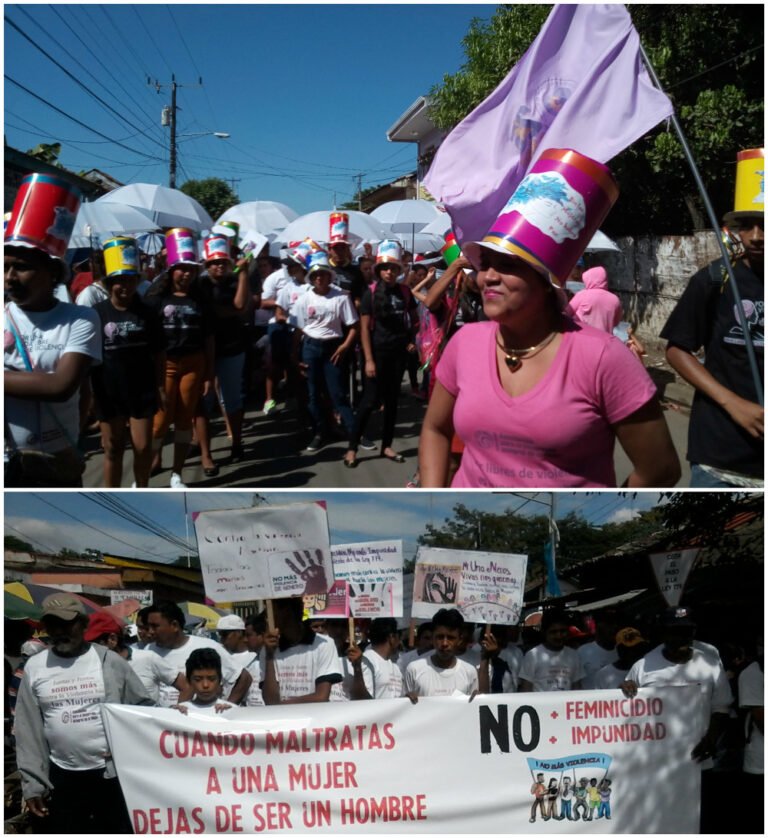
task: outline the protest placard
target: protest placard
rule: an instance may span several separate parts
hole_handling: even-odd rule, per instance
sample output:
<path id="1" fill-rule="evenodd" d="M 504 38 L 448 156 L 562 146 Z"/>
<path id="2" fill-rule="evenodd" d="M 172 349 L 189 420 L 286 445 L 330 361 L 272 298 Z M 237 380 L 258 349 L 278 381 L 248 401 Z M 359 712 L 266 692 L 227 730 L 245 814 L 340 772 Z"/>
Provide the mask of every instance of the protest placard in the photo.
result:
<path id="1" fill-rule="evenodd" d="M 679 604 L 689 573 L 699 554 L 700 549 L 686 549 L 677 551 L 650 554 L 649 558 L 661 593 L 670 607 L 674 607 Z"/>
<path id="2" fill-rule="evenodd" d="M 402 540 L 394 540 L 333 545 L 331 549 L 335 577 L 347 581 L 349 588 L 349 603 L 351 615 L 358 618 L 399 617 L 403 615 L 403 557 Z"/>
<path id="3" fill-rule="evenodd" d="M 233 602 L 327 593 L 334 581 L 330 552 L 330 540 L 326 509 L 324 503 L 299 503 L 289 505 L 201 512 L 194 521 L 206 595 L 215 602 Z"/>
<path id="4" fill-rule="evenodd" d="M 428 833 L 558 833 L 566 835 L 621 833 L 695 833 L 698 828 L 700 770 L 689 754 L 703 732 L 703 716 L 690 710 L 700 700 L 697 686 L 640 691 L 635 699 L 626 699 L 619 690 L 511 694 L 455 698 L 422 698 L 415 706 L 405 699 L 238 708 L 221 714 L 119 705 L 104 705 L 102 714 L 135 833 Z M 576 797 L 562 791 L 594 783 L 603 793 L 604 809 L 588 809 L 594 817 L 588 825 L 562 814 L 579 810 Z M 535 810 L 533 789 L 539 781 L 548 786 L 553 779 L 558 789 L 553 815 L 545 823 Z"/>
<path id="5" fill-rule="evenodd" d="M 468 621 L 493 624 L 515 624 L 519 623 L 523 600 L 527 561 L 526 555 L 420 547 L 416 562 L 413 593 L 412 617 L 429 619 L 442 607 L 456 607 Z"/>
<path id="6" fill-rule="evenodd" d="M 312 594 L 303 596 L 305 618 L 340 618 L 349 616 L 349 595 L 346 581 L 336 579 L 332 587 L 327 593 Z"/>

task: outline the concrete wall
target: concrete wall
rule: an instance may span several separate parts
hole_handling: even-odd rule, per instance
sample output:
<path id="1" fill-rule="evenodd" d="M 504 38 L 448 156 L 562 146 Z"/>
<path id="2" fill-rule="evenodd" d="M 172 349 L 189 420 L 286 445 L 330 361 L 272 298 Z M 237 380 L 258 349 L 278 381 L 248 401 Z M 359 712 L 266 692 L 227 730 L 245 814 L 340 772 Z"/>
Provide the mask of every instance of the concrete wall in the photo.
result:
<path id="1" fill-rule="evenodd" d="M 690 277 L 698 270 L 720 256 L 715 233 L 703 232 L 687 236 L 650 237 L 634 239 L 629 237 L 616 240 L 622 252 L 600 252 L 586 256 L 588 265 L 603 265 L 608 271 L 610 289 L 620 296 L 624 309 L 624 319 L 635 324 L 638 334 L 644 342 L 652 346 L 661 343 L 658 335 L 675 304 L 685 288 Z"/>

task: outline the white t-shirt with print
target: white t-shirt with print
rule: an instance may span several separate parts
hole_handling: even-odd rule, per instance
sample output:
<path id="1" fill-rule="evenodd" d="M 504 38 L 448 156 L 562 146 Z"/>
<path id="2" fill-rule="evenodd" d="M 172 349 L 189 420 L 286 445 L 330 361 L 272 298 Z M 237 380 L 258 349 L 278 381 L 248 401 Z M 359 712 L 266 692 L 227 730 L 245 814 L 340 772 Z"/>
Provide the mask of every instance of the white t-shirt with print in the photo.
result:
<path id="1" fill-rule="evenodd" d="M 369 693 L 375 699 L 398 698 L 404 696 L 404 681 L 402 672 L 396 663 L 383 657 L 371 647 L 364 652 L 363 658 L 370 664 L 372 676 L 372 685 L 365 684 Z"/>
<path id="2" fill-rule="evenodd" d="M 499 652 L 499 657 L 506 663 L 507 668 L 502 677 L 502 692 L 507 693 L 516 692 L 518 688 L 519 677 L 523 659 L 523 652 L 518 646 L 509 644 Z M 491 681 L 493 681 L 494 664 L 492 659 L 490 667 L 490 673 Z"/>
<path id="3" fill-rule="evenodd" d="M 478 687 L 478 674 L 476 669 L 466 662 L 456 658 L 454 667 L 444 669 L 435 666 L 431 659 L 433 655 L 426 655 L 409 664 L 405 673 L 405 689 L 407 693 L 415 693 L 420 696 L 428 697 L 443 696 L 451 696 L 458 692 L 470 696 Z"/>
<path id="4" fill-rule="evenodd" d="M 296 319 L 294 314 L 295 308 L 300 298 L 310 290 L 310 286 L 306 283 L 297 283 L 292 277 L 280 290 L 277 297 L 277 305 L 286 312 L 288 323 L 292 326 L 296 326 Z"/>
<path id="5" fill-rule="evenodd" d="M 312 287 L 298 299 L 293 309 L 292 313 L 296 326 L 302 330 L 307 337 L 319 340 L 328 340 L 343 337 L 343 326 L 350 326 L 358 321 L 358 316 L 351 298 L 341 290 L 331 287 L 326 295 L 318 295 Z"/>
<path id="6" fill-rule="evenodd" d="M 576 650 L 581 660 L 584 672 L 584 678 L 581 686 L 586 689 L 591 689 L 595 687 L 595 683 L 594 678 L 599 670 L 618 659 L 618 655 L 615 649 L 615 647 L 609 650 L 604 649 L 597 641 L 592 641 L 581 646 Z"/>
<path id="7" fill-rule="evenodd" d="M 252 681 L 246 694 L 244 704 L 249 707 L 258 706 L 265 706 L 260 684 L 263 679 L 258 653 L 246 651 L 232 654 L 233 660 L 251 675 Z"/>
<path id="8" fill-rule="evenodd" d="M 25 347 L 34 371 L 54 373 L 62 356 L 69 353 L 87 355 L 95 363 L 101 362 L 102 348 L 99 317 L 93 310 L 67 303 L 57 303 L 51 310 L 40 312 L 26 312 L 12 302 L 7 304 L 4 331 L 4 370 L 27 371 L 22 355 L 18 349 L 10 326 L 13 320 Z M 12 434 L 14 444 L 20 449 L 33 449 L 52 453 L 70 448 L 79 436 L 79 391 L 64 402 L 42 402 L 31 399 L 18 399 L 5 395 L 5 419 Z"/>
<path id="9" fill-rule="evenodd" d="M 231 656 L 223 646 L 214 640 L 194 635 L 186 635 L 186 643 L 179 648 L 171 649 L 160 647 L 153 642 L 147 647 L 150 652 L 157 654 L 174 667 L 177 673 L 186 674 L 186 662 L 189 656 L 195 649 L 208 648 L 214 649 L 220 654 L 222 666 L 222 695 L 227 698 L 244 668 L 235 663 Z M 158 707 L 171 707 L 178 702 L 179 692 L 175 688 L 162 684 L 159 688 L 159 694 Z"/>
<path id="10" fill-rule="evenodd" d="M 81 306 L 93 307 L 98 303 L 110 298 L 110 294 L 104 287 L 99 284 L 94 282 L 83 290 L 76 298 L 75 303 Z"/>
<path id="11" fill-rule="evenodd" d="M 344 677 L 335 644 L 329 639 L 316 634 L 310 644 L 299 644 L 284 650 L 276 650 L 274 658 L 275 672 L 278 683 L 281 700 L 303 696 L 315 692 L 318 678 L 335 675 Z M 266 673 L 266 650 L 262 650 L 262 673 Z"/>
<path id="12" fill-rule="evenodd" d="M 105 688 L 102 664 L 96 651 L 91 646 L 85 653 L 74 658 L 62 657 L 49 649 L 27 660 L 24 673 L 42 714 L 45 737 L 49 747 L 51 761 L 63 769 L 73 771 L 97 769 L 105 766 L 108 747 L 100 706 L 105 701 Z"/>
<path id="13" fill-rule="evenodd" d="M 567 646 L 558 651 L 551 651 L 543 643 L 529 650 L 524 656 L 520 671 L 519 678 L 531 682 L 533 686 L 533 691 L 560 691 L 574 689 L 576 684 L 583 679 L 583 668 L 580 658 L 575 650 Z"/>
<path id="14" fill-rule="evenodd" d="M 354 669 L 349 660 L 345 657 L 339 657 L 339 662 L 343 676 L 343 680 L 332 685 L 329 701 L 333 702 L 342 701 L 348 701 L 352 700 L 352 689 L 354 681 Z M 372 695 L 373 685 L 373 673 L 369 662 L 363 656 L 362 663 L 362 669 L 363 681 L 368 693 Z"/>
<path id="15" fill-rule="evenodd" d="M 161 685 L 172 687 L 179 674 L 175 666 L 167 660 L 148 650 L 131 647 L 131 656 L 128 661 L 129 664 L 141 681 L 153 702 L 158 703 Z"/>
<path id="16" fill-rule="evenodd" d="M 263 300 L 272 299 L 277 299 L 280 289 L 292 279 L 284 266 L 269 274 L 263 282 L 261 297 Z M 254 321 L 256 325 L 262 325 L 275 322 L 274 312 L 269 309 L 264 309 L 260 308 L 255 312 Z"/>
<path id="17" fill-rule="evenodd" d="M 628 670 L 619 669 L 612 663 L 605 666 L 592 676 L 593 684 L 593 689 L 610 689 L 619 688 L 622 683 L 627 679 Z"/>
<path id="18" fill-rule="evenodd" d="M 741 672 L 738 679 L 739 707 L 764 707 L 764 674 L 756 660 Z M 751 774 L 764 774 L 764 737 L 756 725 L 747 719 L 746 724 L 746 732 L 749 738 L 744 749 L 743 772 Z"/>

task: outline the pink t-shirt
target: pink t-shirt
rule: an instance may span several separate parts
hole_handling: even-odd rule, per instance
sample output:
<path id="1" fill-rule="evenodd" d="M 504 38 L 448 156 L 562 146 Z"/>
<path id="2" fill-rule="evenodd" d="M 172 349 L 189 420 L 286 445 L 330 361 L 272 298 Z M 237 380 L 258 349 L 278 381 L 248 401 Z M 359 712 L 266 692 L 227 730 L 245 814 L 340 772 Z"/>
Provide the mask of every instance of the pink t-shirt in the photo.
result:
<path id="1" fill-rule="evenodd" d="M 461 465 L 451 487 L 616 487 L 613 459 L 615 436 L 611 426 L 632 414 L 655 396 L 656 388 L 641 363 L 619 340 L 594 328 L 569 322 L 552 365 L 539 383 L 524 395 L 513 398 L 504 391 L 498 377 L 495 339 L 497 323 L 485 322 L 465 325 L 450 340 L 435 371 L 439 381 L 456 399 L 453 416 L 454 428 L 465 445 Z"/>

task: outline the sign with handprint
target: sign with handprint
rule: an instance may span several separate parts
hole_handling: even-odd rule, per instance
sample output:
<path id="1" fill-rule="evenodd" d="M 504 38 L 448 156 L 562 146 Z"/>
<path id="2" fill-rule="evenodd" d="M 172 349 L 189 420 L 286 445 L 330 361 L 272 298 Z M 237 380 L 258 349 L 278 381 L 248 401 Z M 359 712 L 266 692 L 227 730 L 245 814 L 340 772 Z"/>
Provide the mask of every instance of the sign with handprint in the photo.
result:
<path id="1" fill-rule="evenodd" d="M 522 608 L 527 562 L 526 555 L 420 547 L 415 567 L 412 617 L 429 620 L 440 608 L 457 608 L 468 621 L 495 624 L 518 624 Z"/>
<path id="2" fill-rule="evenodd" d="M 347 581 L 349 590 L 349 604 L 351 616 L 362 618 L 399 617 L 403 615 L 403 559 L 402 540 L 394 540 L 333 545 L 331 549 L 335 577 Z"/>
<path id="3" fill-rule="evenodd" d="M 347 617 L 349 613 L 349 595 L 348 586 L 345 581 L 337 579 L 327 593 L 309 594 L 303 596 L 304 610 L 307 618 L 316 618 Z"/>
<path id="4" fill-rule="evenodd" d="M 206 595 L 212 600 L 232 602 L 306 595 L 324 594 L 332 587 L 334 578 L 330 552 L 330 540 L 326 507 L 321 503 L 301 503 L 284 506 L 269 506 L 247 509 L 219 510 L 199 513 L 194 522 Z"/>

